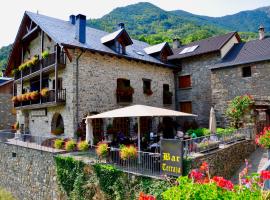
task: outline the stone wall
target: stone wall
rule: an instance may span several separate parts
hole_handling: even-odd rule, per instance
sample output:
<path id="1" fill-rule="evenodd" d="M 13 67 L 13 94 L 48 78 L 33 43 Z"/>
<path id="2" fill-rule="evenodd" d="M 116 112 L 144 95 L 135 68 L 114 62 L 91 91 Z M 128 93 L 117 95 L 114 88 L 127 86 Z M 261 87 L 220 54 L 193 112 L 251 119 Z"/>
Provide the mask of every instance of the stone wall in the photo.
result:
<path id="1" fill-rule="evenodd" d="M 208 126 L 209 120 L 210 109 L 212 104 L 211 97 L 211 72 L 208 68 L 211 64 L 215 63 L 221 56 L 217 53 L 212 53 L 214 54 L 203 55 L 199 57 L 193 58 L 185 59 L 181 61 L 182 71 L 178 73 L 178 76 L 191 75 L 191 88 L 185 89 L 180 89 L 178 84 L 176 87 L 178 103 L 181 102 L 192 101 L 192 113 L 198 115 L 197 121 L 199 126 L 206 127 Z M 177 105 L 177 106 L 179 110 L 179 105 Z"/>
<path id="2" fill-rule="evenodd" d="M 0 143 L 0 187 L 4 188 L 9 191 L 19 200 L 58 200 L 62 199 L 58 188 L 55 167 L 54 158 L 54 154 L 47 152 L 16 146 L 10 144 Z"/>
<path id="3" fill-rule="evenodd" d="M 11 94 L 0 94 L 0 130 L 3 129 L 10 129 L 12 125 L 16 122 L 16 118 L 15 111 L 13 109 L 13 105 L 11 100 L 12 96 Z"/>
<path id="4" fill-rule="evenodd" d="M 204 154 L 193 159 L 191 165 L 191 169 L 194 169 L 199 167 L 203 161 L 209 162 L 208 163 L 210 168 L 210 172 L 211 176 L 222 176 L 228 179 L 230 179 L 234 174 L 240 167 L 244 162 L 244 160 L 249 158 L 250 154 L 255 151 L 256 147 L 256 146 L 253 140 L 246 140 L 230 145 L 228 147 L 214 151 L 210 153 Z"/>
<path id="5" fill-rule="evenodd" d="M 269 80 L 270 66 L 270 62 L 264 62 L 260 63 L 244 66 L 251 66 L 252 77 L 242 77 L 242 66 L 230 67 L 212 70 L 211 78 L 212 96 L 213 103 L 215 107 L 217 119 L 217 122 L 222 126 L 226 125 L 228 122 L 226 119 L 225 112 L 229 101 L 230 101 L 235 97 L 240 95 L 249 94 L 255 97 L 255 99 L 258 103 L 262 102 L 262 104 L 269 106 L 270 104 L 270 84 Z"/>

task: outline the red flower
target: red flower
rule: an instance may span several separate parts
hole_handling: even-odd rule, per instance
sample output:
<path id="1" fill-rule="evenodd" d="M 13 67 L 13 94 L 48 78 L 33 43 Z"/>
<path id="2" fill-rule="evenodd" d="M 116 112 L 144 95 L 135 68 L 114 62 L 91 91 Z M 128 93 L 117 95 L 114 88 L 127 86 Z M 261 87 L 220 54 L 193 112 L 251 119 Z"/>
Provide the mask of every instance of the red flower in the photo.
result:
<path id="1" fill-rule="evenodd" d="M 208 171 L 209 170 L 209 166 L 207 162 L 204 161 L 201 165 L 200 168 L 201 171 Z"/>
<path id="2" fill-rule="evenodd" d="M 191 178 L 196 182 L 200 182 L 200 181 L 203 177 L 205 175 L 197 170 L 192 170 L 189 175 L 189 178 Z"/>
<path id="3" fill-rule="evenodd" d="M 269 180 L 270 178 L 270 171 L 266 170 L 262 170 L 260 174 L 260 178 L 264 181 Z"/>
<path id="4" fill-rule="evenodd" d="M 214 176 L 212 180 L 218 185 L 216 186 L 223 188 L 223 189 L 232 190 L 234 186 L 232 182 L 223 178 L 224 177 Z"/>
<path id="5" fill-rule="evenodd" d="M 140 192 L 139 196 L 139 200 L 156 200 L 156 198 L 154 196 L 145 194 L 142 192 Z"/>

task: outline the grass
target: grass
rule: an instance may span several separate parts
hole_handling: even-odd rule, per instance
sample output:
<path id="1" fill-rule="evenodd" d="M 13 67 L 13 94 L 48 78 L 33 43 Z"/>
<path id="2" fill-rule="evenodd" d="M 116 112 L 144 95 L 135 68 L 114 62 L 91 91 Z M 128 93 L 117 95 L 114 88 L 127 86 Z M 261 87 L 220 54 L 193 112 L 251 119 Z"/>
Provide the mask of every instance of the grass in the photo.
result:
<path id="1" fill-rule="evenodd" d="M 0 200 L 15 200 L 15 199 L 12 195 L 12 194 L 1 188 L 0 189 Z"/>

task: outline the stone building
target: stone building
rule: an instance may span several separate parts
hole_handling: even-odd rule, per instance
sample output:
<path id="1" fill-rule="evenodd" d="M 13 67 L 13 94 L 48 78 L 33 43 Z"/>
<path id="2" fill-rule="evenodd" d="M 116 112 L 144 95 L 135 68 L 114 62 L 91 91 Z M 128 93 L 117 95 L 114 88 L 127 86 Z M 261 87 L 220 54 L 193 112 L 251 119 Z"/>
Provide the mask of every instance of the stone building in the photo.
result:
<path id="1" fill-rule="evenodd" d="M 216 63 L 223 59 L 226 55 L 231 49 L 234 45 L 240 42 L 240 36 L 235 32 L 225 34 L 223 35 L 217 36 L 194 42 L 184 46 L 180 44 L 179 40 L 175 39 L 173 43 L 173 55 L 169 56 L 169 60 L 174 63 L 178 66 L 181 66 L 181 70 L 175 75 L 177 80 L 175 85 L 176 91 L 176 109 L 184 112 L 193 113 L 198 115 L 197 121 L 198 125 L 204 127 L 208 127 L 210 109 L 214 104 L 212 101 L 211 78 L 211 71 L 209 68 L 211 65 Z M 187 125 L 188 127 L 191 125 Z"/>
<path id="2" fill-rule="evenodd" d="M 254 40 L 247 42 L 242 42 L 234 45 L 225 57 L 215 64 L 210 67 L 211 71 L 212 102 L 217 112 L 217 120 L 220 125 L 225 125 L 229 123 L 224 114 L 228 103 L 228 102 L 236 96 L 247 94 L 249 94 L 253 96 L 255 100 L 254 118 L 259 132 L 263 126 L 270 125 L 270 84 L 269 80 L 270 68 L 270 37 L 265 37 L 264 28 L 260 25 L 259 32 L 259 39 Z"/>
<path id="3" fill-rule="evenodd" d="M 11 129 L 11 127 L 16 121 L 16 116 L 11 99 L 12 98 L 13 90 L 13 79 L 5 77 L 0 77 L 0 130 L 5 129 Z"/>
<path id="4" fill-rule="evenodd" d="M 174 76 L 173 71 L 176 67 L 167 62 L 167 57 L 172 54 L 172 50 L 167 43 L 151 46 L 143 42 L 131 39 L 122 23 L 118 24 L 118 28 L 114 33 L 109 33 L 86 26 L 86 17 L 82 15 L 71 15 L 69 21 L 65 21 L 30 12 L 26 12 L 24 16 L 13 46 L 7 68 L 7 74 L 13 73 L 15 78 L 14 85 L 14 103 L 17 110 L 17 116 L 21 129 L 33 135 L 49 136 L 49 134 L 63 131 L 66 136 L 73 136 L 79 124 L 86 115 L 93 114 L 133 104 L 141 104 L 174 109 L 175 105 L 174 100 Z M 99 135 L 110 123 L 115 128 L 127 132 L 135 127 L 135 121 L 131 119 L 116 119 L 112 121 L 96 120 L 94 124 L 94 134 Z M 148 131 L 153 126 L 157 124 L 150 120 L 144 120 L 144 129 Z"/>

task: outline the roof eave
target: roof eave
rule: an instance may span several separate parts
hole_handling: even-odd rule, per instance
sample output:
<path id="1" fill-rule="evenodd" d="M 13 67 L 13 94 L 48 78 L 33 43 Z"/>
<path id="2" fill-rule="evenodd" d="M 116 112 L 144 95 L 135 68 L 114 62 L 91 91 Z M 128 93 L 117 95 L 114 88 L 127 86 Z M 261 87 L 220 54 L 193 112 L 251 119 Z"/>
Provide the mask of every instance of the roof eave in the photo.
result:
<path id="1" fill-rule="evenodd" d="M 61 43 L 61 45 L 69 48 L 77 48 L 89 51 L 96 52 L 103 54 L 106 54 L 111 56 L 115 56 L 121 58 L 126 58 L 124 59 L 139 61 L 144 63 L 148 63 L 164 67 L 174 69 L 178 68 L 178 67 L 172 64 L 160 63 L 153 62 L 151 61 L 143 60 L 139 59 L 124 55 L 111 53 L 109 52 L 102 51 L 94 49 L 89 48 L 79 47 L 75 45 L 65 44 L 66 43 Z"/>

